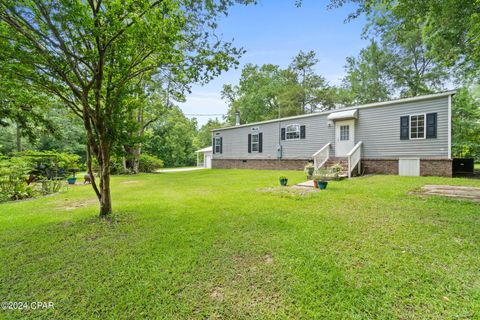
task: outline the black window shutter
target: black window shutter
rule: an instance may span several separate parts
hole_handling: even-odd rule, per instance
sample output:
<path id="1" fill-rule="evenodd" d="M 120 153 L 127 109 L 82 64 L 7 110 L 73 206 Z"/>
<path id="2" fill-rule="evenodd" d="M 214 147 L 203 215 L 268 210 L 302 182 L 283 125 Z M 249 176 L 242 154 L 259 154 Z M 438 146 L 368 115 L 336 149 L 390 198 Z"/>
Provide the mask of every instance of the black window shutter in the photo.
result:
<path id="1" fill-rule="evenodd" d="M 220 137 L 220 154 L 222 154 L 223 150 L 223 137 Z"/>
<path id="2" fill-rule="evenodd" d="M 305 125 L 301 125 L 300 128 L 300 139 L 305 139 L 306 137 L 306 127 Z"/>
<path id="3" fill-rule="evenodd" d="M 404 116 L 400 117 L 400 139 L 403 140 L 409 140 L 409 116 Z"/>
<path id="4" fill-rule="evenodd" d="M 251 134 L 248 134 L 248 153 L 251 153 Z"/>
<path id="5" fill-rule="evenodd" d="M 213 154 L 215 154 L 215 138 L 212 139 Z"/>
<path id="6" fill-rule="evenodd" d="M 262 149 L 263 141 L 263 133 L 259 133 L 258 135 L 259 143 L 258 152 L 261 153 L 262 153 L 263 147 Z"/>
<path id="7" fill-rule="evenodd" d="M 285 140 L 285 136 L 286 130 L 285 132 L 286 129 L 285 128 L 281 128 L 281 140 Z"/>
<path id="8" fill-rule="evenodd" d="M 427 124 L 426 133 L 426 138 L 436 138 L 437 136 L 437 113 L 431 113 L 426 115 L 426 126 Z"/>

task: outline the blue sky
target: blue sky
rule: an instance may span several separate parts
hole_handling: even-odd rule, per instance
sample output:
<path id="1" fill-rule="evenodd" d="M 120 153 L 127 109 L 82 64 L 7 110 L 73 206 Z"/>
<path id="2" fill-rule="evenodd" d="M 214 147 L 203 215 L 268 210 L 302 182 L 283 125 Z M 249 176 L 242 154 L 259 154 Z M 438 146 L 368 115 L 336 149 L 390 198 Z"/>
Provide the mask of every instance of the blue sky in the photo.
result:
<path id="1" fill-rule="evenodd" d="M 194 86 L 185 103 L 179 104 L 185 114 L 226 114 L 227 104 L 219 98 L 223 84 L 237 84 L 244 64 L 251 63 L 260 65 L 267 63 L 277 64 L 283 67 L 288 66 L 292 58 L 301 50 L 305 51 L 314 50 L 319 60 L 317 67 L 317 72 L 325 77 L 331 84 L 338 84 L 343 76 L 346 56 L 356 56 L 362 48 L 366 46 L 367 41 L 361 38 L 361 33 L 365 22 L 363 18 L 347 23 L 343 23 L 348 14 L 354 10 L 354 6 L 348 6 L 338 9 L 327 10 L 328 1 L 303 0 L 303 6 L 299 8 L 295 7 L 294 0 L 260 0 L 258 5 L 253 6 L 236 6 L 232 7 L 227 17 L 220 19 L 219 30 L 225 40 L 233 39 L 236 46 L 243 47 L 247 52 L 240 60 L 240 65 L 238 69 L 225 72 L 205 86 Z M 207 121 L 209 117 L 197 117 L 200 126 Z"/>

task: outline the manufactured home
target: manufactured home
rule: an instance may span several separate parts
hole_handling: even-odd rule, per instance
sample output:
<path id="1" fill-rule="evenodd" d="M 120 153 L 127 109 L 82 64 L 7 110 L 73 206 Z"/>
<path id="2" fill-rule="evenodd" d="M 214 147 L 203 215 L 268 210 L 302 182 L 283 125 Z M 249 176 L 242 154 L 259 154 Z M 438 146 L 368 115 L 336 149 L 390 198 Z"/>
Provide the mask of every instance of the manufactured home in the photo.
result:
<path id="1" fill-rule="evenodd" d="M 240 124 L 238 120 L 236 126 L 212 130 L 212 168 L 286 169 L 301 170 L 307 162 L 312 162 L 318 168 L 340 163 L 348 176 L 365 173 L 378 173 L 408 175 L 427 175 L 452 176 L 451 143 L 451 102 L 454 91 L 440 93 L 326 111 L 247 124 Z"/>

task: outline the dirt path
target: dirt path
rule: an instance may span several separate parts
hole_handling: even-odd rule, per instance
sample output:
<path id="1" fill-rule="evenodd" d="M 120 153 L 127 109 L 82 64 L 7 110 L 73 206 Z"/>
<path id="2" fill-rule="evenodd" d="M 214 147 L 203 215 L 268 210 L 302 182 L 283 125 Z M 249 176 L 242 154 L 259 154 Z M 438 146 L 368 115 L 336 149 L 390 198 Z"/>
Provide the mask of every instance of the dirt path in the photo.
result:
<path id="1" fill-rule="evenodd" d="M 472 200 L 480 203 L 480 188 L 461 186 L 439 185 L 424 185 L 421 189 L 417 194 L 428 195 L 435 195 L 449 197 Z"/>

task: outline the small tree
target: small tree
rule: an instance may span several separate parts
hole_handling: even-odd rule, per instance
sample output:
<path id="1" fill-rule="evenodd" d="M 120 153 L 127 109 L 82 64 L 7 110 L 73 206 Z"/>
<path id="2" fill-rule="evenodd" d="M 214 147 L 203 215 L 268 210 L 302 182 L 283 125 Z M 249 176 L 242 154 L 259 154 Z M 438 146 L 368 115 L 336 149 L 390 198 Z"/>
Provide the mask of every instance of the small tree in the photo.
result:
<path id="1" fill-rule="evenodd" d="M 142 77 L 167 70 L 186 83 L 197 81 L 205 82 L 235 64 L 242 51 L 214 36 L 217 15 L 225 13 L 229 6 L 236 2 L 250 2 L 230 0 L 209 1 L 197 0 L 97 0 L 75 1 L 46 0 L 1 0 L 0 5 L 0 53 L 0 71 L 40 91 L 56 96 L 75 114 L 82 119 L 87 135 L 87 169 L 92 175 L 92 157 L 96 158 L 99 166 L 99 185 L 92 179 L 92 186 L 100 202 L 100 216 L 104 217 L 112 212 L 110 188 L 110 159 L 113 147 L 124 138 L 124 128 L 130 125 L 130 115 L 135 106 L 125 103 L 129 86 Z"/>

